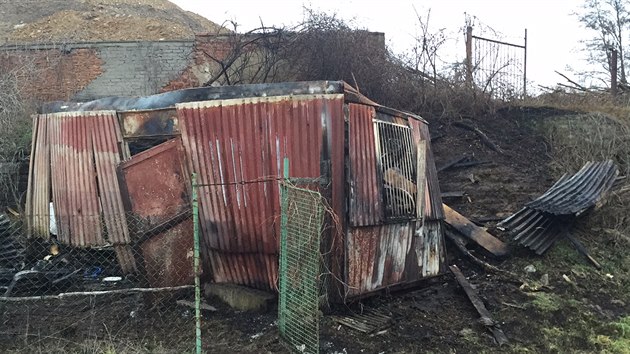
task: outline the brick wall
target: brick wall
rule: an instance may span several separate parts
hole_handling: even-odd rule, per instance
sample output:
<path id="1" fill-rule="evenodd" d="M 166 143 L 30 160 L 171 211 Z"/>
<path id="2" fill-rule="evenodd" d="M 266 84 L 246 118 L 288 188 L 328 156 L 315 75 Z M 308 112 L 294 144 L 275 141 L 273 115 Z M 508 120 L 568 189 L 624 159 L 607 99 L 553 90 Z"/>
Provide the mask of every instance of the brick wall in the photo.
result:
<path id="1" fill-rule="evenodd" d="M 67 43 L 62 45 L 44 44 L 20 45 L 0 48 L 0 73 L 17 72 L 20 91 L 27 97 L 40 101 L 69 100 L 85 101 L 110 96 L 140 96 L 152 94 L 162 91 L 164 87 L 184 73 L 194 57 L 194 41 L 159 41 L 157 42 L 109 42 L 87 43 Z"/>

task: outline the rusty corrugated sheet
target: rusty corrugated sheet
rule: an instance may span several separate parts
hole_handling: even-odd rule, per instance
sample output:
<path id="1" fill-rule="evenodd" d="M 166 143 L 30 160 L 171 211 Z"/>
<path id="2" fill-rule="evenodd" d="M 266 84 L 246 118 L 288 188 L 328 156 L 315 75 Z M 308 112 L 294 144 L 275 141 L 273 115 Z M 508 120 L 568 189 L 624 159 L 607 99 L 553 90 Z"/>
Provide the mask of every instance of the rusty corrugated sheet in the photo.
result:
<path id="1" fill-rule="evenodd" d="M 426 169 L 425 167 L 427 189 L 425 195 L 425 217 L 430 220 L 444 220 L 444 214 L 441 196 L 435 163 L 435 159 L 433 154 L 430 142 L 430 136 L 427 124 L 421 121 L 413 119 L 409 119 L 408 123 L 412 130 L 412 135 L 417 142 L 422 140 L 426 142 Z"/>
<path id="2" fill-rule="evenodd" d="M 95 112 L 91 116 L 93 124 L 92 131 L 94 153 L 96 164 L 96 172 L 98 179 L 103 217 L 107 230 L 109 242 L 115 244 L 126 244 L 130 242 L 129 232 L 125 219 L 125 213 L 118 179 L 116 169 L 121 160 L 121 147 L 123 140 L 120 131 L 120 127 L 115 112 L 108 111 L 103 113 Z"/>
<path id="3" fill-rule="evenodd" d="M 52 192 L 58 231 L 58 240 L 63 243 L 81 247 L 101 245 L 105 244 L 100 223 L 100 209 L 94 168 L 95 162 L 92 143 L 91 124 L 91 119 L 73 113 L 47 114 L 51 154 L 51 178 Z"/>
<path id="4" fill-rule="evenodd" d="M 214 279 L 219 282 L 231 282 L 266 289 L 276 289 L 280 206 L 278 183 L 274 180 L 281 176 L 283 157 L 290 158 L 290 177 L 317 178 L 321 175 L 323 124 L 327 119 L 326 114 L 341 111 L 343 95 L 306 95 L 302 96 L 283 96 L 199 102 L 177 105 L 183 141 L 191 169 L 199 174 L 199 183 L 207 186 L 199 188 L 201 230 L 204 236 L 204 254 L 212 267 Z M 250 182 L 266 178 L 266 182 Z"/>
<path id="5" fill-rule="evenodd" d="M 177 113 L 173 107 L 168 109 L 162 109 L 143 111 L 126 111 L 118 112 L 122 129 L 122 133 L 125 138 L 156 137 L 165 136 L 171 136 L 179 134 L 179 127 Z"/>
<path id="6" fill-rule="evenodd" d="M 158 234 L 154 235 L 142 243 L 140 247 L 142 251 L 142 257 L 147 280 L 152 287 L 159 287 L 176 286 L 190 284 L 194 283 L 193 260 L 193 226 L 192 219 L 188 218 L 180 223 Z"/>
<path id="7" fill-rule="evenodd" d="M 168 221 L 190 209 L 189 175 L 182 143 L 180 138 L 175 138 L 150 149 L 135 155 L 129 160 L 120 164 L 118 168 L 127 205 L 127 210 L 138 218 L 137 222 L 141 222 L 147 227 L 152 227 Z M 138 225 L 133 225 L 136 229 Z"/>
<path id="8" fill-rule="evenodd" d="M 49 209 L 50 195 L 50 185 L 49 181 L 50 175 L 50 154 L 48 142 L 47 123 L 48 121 L 44 115 L 33 116 L 33 122 L 32 145 L 30 158 L 29 175 L 25 209 L 30 236 L 48 238 L 49 234 L 50 213 Z"/>
<path id="9" fill-rule="evenodd" d="M 141 240 L 142 259 L 149 284 L 154 287 L 167 286 L 176 286 L 190 283 L 192 279 L 192 264 L 191 260 L 193 240 L 192 220 L 190 216 L 190 204 L 189 175 L 181 139 L 175 138 L 136 155 L 118 166 L 118 171 L 130 221 L 130 228 L 134 231 L 135 240 Z"/>
<path id="10" fill-rule="evenodd" d="M 103 245 L 108 242 L 116 244 L 125 244 L 129 242 L 129 237 L 115 169 L 120 159 L 119 147 L 122 141 L 116 115 L 114 111 L 99 111 L 101 112 L 61 113 L 39 115 L 38 135 L 34 158 L 35 163 L 32 175 L 50 176 L 50 182 L 58 229 L 58 237 L 61 242 L 82 247 Z M 34 182 L 28 187 L 34 191 L 28 192 L 34 197 L 39 194 Z M 48 203 L 51 198 L 50 191 L 40 198 Z M 105 241 L 102 225 L 103 221 L 108 237 Z M 40 177 L 32 177 L 34 181 Z M 47 176 L 45 183 L 49 184 Z"/>
<path id="11" fill-rule="evenodd" d="M 382 177 L 377 176 L 378 167 L 377 162 L 376 142 L 373 119 L 375 115 L 374 107 L 352 103 L 347 105 L 349 110 L 349 136 L 348 140 L 349 150 L 350 173 L 349 177 L 350 187 L 349 221 L 352 226 L 380 225 L 384 220 L 383 193 Z"/>
<path id="12" fill-rule="evenodd" d="M 561 178 L 547 191 L 537 199 L 529 203 L 522 209 L 499 224 L 502 227 L 508 230 L 515 240 L 539 254 L 543 253 L 552 246 L 554 242 L 569 230 L 576 217 L 595 205 L 612 187 L 619 171 L 612 160 L 602 162 L 588 162 L 575 174 L 571 176 L 565 175 Z"/>
<path id="13" fill-rule="evenodd" d="M 358 296 L 384 288 L 417 281 L 421 279 L 439 274 L 443 269 L 444 257 L 441 225 L 441 221 L 427 221 L 422 226 L 420 221 L 410 221 L 404 223 L 379 225 L 375 226 L 353 228 L 349 229 L 347 238 L 348 260 L 347 297 Z"/>

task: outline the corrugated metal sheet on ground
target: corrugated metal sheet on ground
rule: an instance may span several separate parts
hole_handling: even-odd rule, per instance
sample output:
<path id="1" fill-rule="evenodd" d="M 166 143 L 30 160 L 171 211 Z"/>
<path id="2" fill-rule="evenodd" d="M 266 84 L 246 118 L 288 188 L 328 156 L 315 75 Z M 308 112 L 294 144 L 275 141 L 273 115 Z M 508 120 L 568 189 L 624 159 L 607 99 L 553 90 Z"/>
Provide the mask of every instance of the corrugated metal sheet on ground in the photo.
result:
<path id="1" fill-rule="evenodd" d="M 177 105 L 182 138 L 189 160 L 191 170 L 199 174 L 198 183 L 207 186 L 199 188 L 200 214 L 204 253 L 211 264 L 215 281 L 242 284 L 264 289 L 276 289 L 280 206 L 278 179 L 282 174 L 282 159 L 287 156 L 290 160 L 290 177 L 319 178 L 321 173 L 323 123 L 331 112 L 339 112 L 343 101 L 343 95 L 307 95 L 303 96 L 284 96 L 201 102 Z M 267 182 L 241 183 L 265 178 Z"/>
<path id="2" fill-rule="evenodd" d="M 347 242 L 348 255 L 347 296 L 353 296 L 365 294 L 386 287 L 417 281 L 423 278 L 439 274 L 443 267 L 444 257 L 441 225 L 441 221 L 426 221 L 423 226 L 417 224 L 421 221 L 410 221 L 405 223 L 389 224 L 375 226 L 352 228 L 348 231 Z"/>
<path id="3" fill-rule="evenodd" d="M 582 169 L 572 176 L 565 175 L 561 178 L 546 192 L 535 200 L 529 203 L 522 209 L 499 224 L 508 230 L 515 240 L 539 254 L 543 253 L 552 246 L 555 241 L 568 231 L 577 216 L 594 205 L 611 189 L 618 174 L 617 168 L 611 160 L 601 162 L 587 162 Z"/>
<path id="4" fill-rule="evenodd" d="M 61 242 L 82 247 L 101 245 L 108 243 L 121 244 L 130 242 L 116 172 L 116 166 L 120 160 L 120 144 L 122 140 L 115 111 L 96 111 L 94 112 L 74 112 L 39 115 L 37 146 L 34 152 L 34 165 L 30 175 L 34 176 L 50 174 L 50 182 L 57 223 L 58 237 Z M 48 179 L 44 180 L 33 176 L 38 182 L 29 184 L 29 194 L 34 197 L 39 195 L 44 188 L 38 184 L 49 183 Z M 35 203 L 30 200 L 32 220 L 38 220 L 34 208 L 40 208 L 52 198 L 49 193 Z"/>

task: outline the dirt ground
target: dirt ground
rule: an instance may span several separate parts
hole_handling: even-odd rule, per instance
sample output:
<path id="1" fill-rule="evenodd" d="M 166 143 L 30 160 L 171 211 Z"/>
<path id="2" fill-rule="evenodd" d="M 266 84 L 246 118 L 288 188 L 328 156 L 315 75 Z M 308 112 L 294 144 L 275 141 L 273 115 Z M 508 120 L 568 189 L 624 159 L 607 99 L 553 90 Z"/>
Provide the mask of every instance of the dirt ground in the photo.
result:
<path id="1" fill-rule="evenodd" d="M 158 0 L 60 0 L 16 1 L 0 0 L 0 43 L 57 43 L 91 41 L 169 40 L 184 39 L 193 39 L 195 33 L 224 33 L 226 29 L 194 13 L 185 11 L 168 1 Z"/>
<path id="2" fill-rule="evenodd" d="M 630 262 L 627 255 L 628 246 L 602 234 L 591 226 L 588 218 L 580 224 L 576 235 L 602 264 L 602 270 L 596 270 L 566 242 L 562 241 L 541 257 L 514 245 L 512 255 L 504 260 L 494 260 L 473 248 L 474 254 L 500 268 L 513 272 L 520 279 L 511 279 L 486 272 L 464 258 L 453 248 L 448 248 L 448 264 L 457 264 L 478 292 L 487 308 L 511 342 L 500 348 L 489 331 L 480 323 L 478 315 L 450 273 L 428 280 L 418 288 L 392 293 L 382 293 L 347 307 L 334 308 L 332 315 L 344 315 L 370 308 L 392 317 L 392 326 L 373 334 L 366 334 L 339 324 L 328 314 L 322 317 L 320 325 L 320 347 L 322 353 L 450 353 L 491 352 L 538 353 L 599 352 L 630 353 Z M 491 115 L 470 120 L 505 152 L 500 154 L 491 150 L 481 142 L 476 134 L 453 125 L 449 120 L 430 121 L 434 152 L 438 167 L 463 154 L 489 163 L 468 168 L 450 169 L 439 173 L 442 192 L 464 191 L 464 197 L 444 201 L 470 219 L 507 216 L 546 190 L 556 178 L 548 167 L 553 154 L 541 131 L 534 129 L 532 122 L 569 114 L 552 110 L 511 108 Z M 276 308 L 261 314 L 239 313 L 212 299 L 219 311 L 203 313 L 203 348 L 209 353 L 231 352 L 248 353 L 283 353 L 289 351 L 278 335 Z M 141 311 L 136 324 L 90 344 L 53 342 L 70 351 L 92 353 L 133 352 L 179 352 L 192 350 L 192 314 L 181 309 L 167 316 L 169 323 L 153 318 L 157 313 L 153 310 Z M 23 352 L 17 342 L 24 339 L 2 337 L 3 348 Z M 113 324 L 128 321 L 133 308 L 123 301 L 123 318 L 107 318 Z M 151 337 L 138 338 L 133 328 L 154 327 Z M 33 353 L 51 347 L 40 342 L 28 346 Z M 505 241 L 510 241 L 490 222 L 488 228 Z M 79 328 L 75 328 L 70 338 L 85 336 Z M 550 284 L 542 288 L 540 280 L 546 273 Z M 533 265 L 536 272 L 526 273 L 524 267 Z"/>

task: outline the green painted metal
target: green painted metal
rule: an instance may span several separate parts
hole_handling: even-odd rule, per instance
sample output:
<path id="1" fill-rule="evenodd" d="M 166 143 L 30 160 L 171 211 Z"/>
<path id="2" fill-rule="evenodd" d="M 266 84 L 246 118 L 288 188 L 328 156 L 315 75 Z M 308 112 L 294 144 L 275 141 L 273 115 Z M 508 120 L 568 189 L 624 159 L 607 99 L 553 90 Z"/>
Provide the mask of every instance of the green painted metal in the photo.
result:
<path id="1" fill-rule="evenodd" d="M 199 225 L 198 208 L 197 177 L 196 173 L 192 173 L 192 198 L 193 220 L 193 234 L 194 236 L 193 261 L 195 284 L 195 332 L 196 344 L 195 346 L 197 354 L 202 354 L 201 322 L 201 311 L 200 307 L 201 303 L 200 278 L 200 248 Z"/>
<path id="2" fill-rule="evenodd" d="M 279 329 L 281 335 L 289 345 L 293 351 L 303 353 L 319 353 L 319 308 L 320 274 L 320 237 L 324 220 L 325 208 L 322 197 L 318 192 L 295 187 L 289 183 L 288 172 L 289 161 L 285 158 L 284 167 L 284 180 L 281 186 L 281 200 L 282 204 L 279 288 Z"/>

